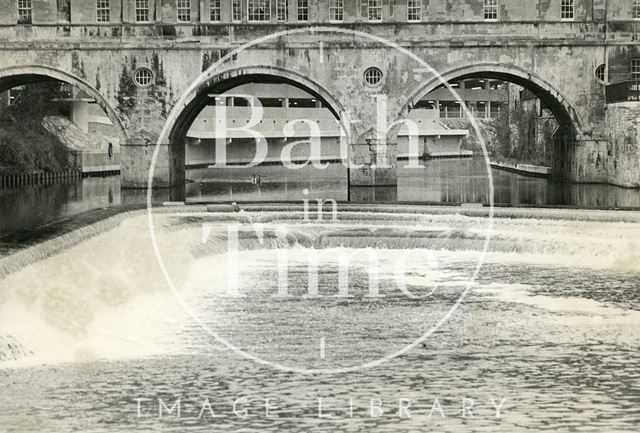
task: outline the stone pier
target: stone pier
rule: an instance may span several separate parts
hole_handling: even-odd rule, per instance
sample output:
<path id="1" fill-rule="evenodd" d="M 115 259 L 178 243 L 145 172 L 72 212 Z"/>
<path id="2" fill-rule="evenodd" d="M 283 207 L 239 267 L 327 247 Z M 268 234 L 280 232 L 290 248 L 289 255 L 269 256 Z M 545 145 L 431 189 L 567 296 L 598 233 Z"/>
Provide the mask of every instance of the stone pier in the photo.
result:
<path id="1" fill-rule="evenodd" d="M 606 108 L 606 122 L 608 138 L 607 146 L 607 160 L 608 182 L 619 186 L 639 188 L 640 184 L 640 102 L 626 102 L 614 104 L 608 104 Z"/>

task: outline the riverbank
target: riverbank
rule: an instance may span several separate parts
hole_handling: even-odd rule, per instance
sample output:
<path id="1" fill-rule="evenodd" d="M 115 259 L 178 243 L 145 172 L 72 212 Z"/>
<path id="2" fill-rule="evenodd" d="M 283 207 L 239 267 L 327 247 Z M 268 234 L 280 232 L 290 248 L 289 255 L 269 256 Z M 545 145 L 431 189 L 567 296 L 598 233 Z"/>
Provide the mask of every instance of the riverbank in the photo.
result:
<path id="1" fill-rule="evenodd" d="M 56 134 L 47 129 L 48 124 L 43 120 L 49 116 L 62 116 L 67 114 L 65 108 L 55 101 L 63 97 L 57 83 L 40 83 L 27 86 L 16 99 L 12 105 L 0 107 L 0 121 L 2 125 L 0 132 L 0 175 L 27 175 L 38 172 L 62 172 L 72 168 L 69 159 L 69 150 Z"/>

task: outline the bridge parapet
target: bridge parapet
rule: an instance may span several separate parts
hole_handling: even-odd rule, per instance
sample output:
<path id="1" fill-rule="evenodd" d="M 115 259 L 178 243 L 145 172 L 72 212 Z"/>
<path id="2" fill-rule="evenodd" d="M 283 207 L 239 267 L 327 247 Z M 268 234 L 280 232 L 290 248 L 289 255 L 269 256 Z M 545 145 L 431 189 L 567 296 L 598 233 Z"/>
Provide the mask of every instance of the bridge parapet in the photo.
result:
<path id="1" fill-rule="evenodd" d="M 605 41 L 612 44 L 625 44 L 637 42 L 637 36 L 640 32 L 640 24 L 636 21 L 608 24 L 573 21 L 569 22 L 483 22 L 477 23 L 455 22 L 401 23 L 361 23 L 350 26 L 353 30 L 365 32 L 415 46 L 475 44 L 484 46 L 501 45 L 517 45 L 534 42 L 541 44 L 563 45 L 570 44 L 599 44 Z M 13 25 L 0 25 L 0 40 L 11 45 L 38 42 L 68 42 L 101 46 L 126 41 L 131 43 L 142 42 L 150 47 L 175 41 L 198 43 L 206 41 L 214 41 L 241 44 L 277 32 L 316 25 L 328 28 L 344 28 L 344 25 L 329 23 L 306 23 L 302 25 L 277 23 L 225 24 L 195 23 L 165 24 L 161 23 L 141 24 L 119 23 L 97 24 L 57 23 L 53 24 Z M 288 42 L 317 43 L 320 39 L 330 43 L 332 38 L 325 35 L 319 38 L 298 35 L 287 38 Z M 344 44 L 350 41 L 342 35 L 336 42 Z"/>

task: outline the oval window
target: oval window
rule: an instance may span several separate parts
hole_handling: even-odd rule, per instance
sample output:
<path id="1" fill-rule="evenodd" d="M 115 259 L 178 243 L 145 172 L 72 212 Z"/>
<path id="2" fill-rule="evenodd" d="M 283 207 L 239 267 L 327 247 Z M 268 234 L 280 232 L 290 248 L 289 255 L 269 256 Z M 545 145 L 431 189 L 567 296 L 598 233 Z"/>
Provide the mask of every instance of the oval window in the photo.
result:
<path id="1" fill-rule="evenodd" d="M 604 84 L 607 82 L 606 71 L 606 66 L 605 64 L 601 64 L 596 68 L 595 75 L 596 79 L 601 83 Z"/>
<path id="2" fill-rule="evenodd" d="M 376 67 L 369 67 L 364 73 L 364 81 L 366 85 L 371 86 L 377 86 L 382 83 L 383 75 L 382 71 Z"/>
<path id="3" fill-rule="evenodd" d="M 134 75 L 134 80 L 135 84 L 139 87 L 147 87 L 153 84 L 154 78 L 154 74 L 149 68 L 143 67 L 144 68 L 139 68 L 135 70 Z"/>

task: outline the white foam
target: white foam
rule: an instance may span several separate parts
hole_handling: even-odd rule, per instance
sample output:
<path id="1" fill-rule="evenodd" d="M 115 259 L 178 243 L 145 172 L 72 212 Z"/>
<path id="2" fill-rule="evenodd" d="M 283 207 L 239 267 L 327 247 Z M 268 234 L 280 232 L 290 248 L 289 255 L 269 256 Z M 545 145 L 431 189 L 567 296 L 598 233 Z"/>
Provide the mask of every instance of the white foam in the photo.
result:
<path id="1" fill-rule="evenodd" d="M 0 335 L 12 337 L 34 355 L 21 361 L 4 362 L 4 366 L 144 357 L 188 351 L 179 335 L 181 330 L 191 324 L 191 319 L 168 288 L 152 252 L 145 215 L 127 219 L 116 228 L 87 240 L 60 253 L 26 267 L 0 280 Z M 513 251 L 490 251 L 485 260 L 490 263 L 519 263 L 558 267 L 609 269 L 619 272 L 640 272 L 640 250 L 633 235 L 640 232 L 640 225 L 634 223 L 582 222 L 559 220 L 513 219 L 496 219 L 495 235 L 500 242 L 513 246 Z M 171 275 L 190 305 L 197 305 L 199 296 L 205 292 L 222 288 L 226 270 L 225 255 L 194 257 L 194 246 L 202 246 L 202 228 L 198 225 L 179 224 L 168 214 L 158 216 L 158 243 Z M 569 297 L 532 296 L 525 287 L 495 283 L 479 290 L 508 302 L 520 302 L 551 311 L 573 312 L 624 320 L 638 320 L 637 314 L 618 311 L 595 301 Z M 426 287 L 453 287 L 465 283 L 467 275 L 464 271 L 452 272 L 449 265 L 476 263 L 480 251 L 435 251 L 430 253 L 443 267 L 430 266 L 427 273 L 422 266 L 428 255 L 422 256 L 412 250 L 413 256 L 407 263 L 408 284 Z M 418 229 L 458 229 L 482 236 L 487 220 L 482 218 L 443 215 L 439 216 L 419 216 Z M 290 223 L 291 230 L 320 232 L 346 228 L 369 228 L 365 216 L 342 226 L 333 224 L 307 226 Z M 380 259 L 382 280 L 392 280 L 394 259 L 408 250 L 381 250 L 376 250 Z M 255 266 L 258 262 L 267 263 L 274 251 L 263 250 L 242 253 L 242 266 Z M 306 259 L 303 248 L 294 248 L 289 255 L 290 263 L 302 267 Z M 411 225 L 394 221 L 390 214 L 385 228 L 394 227 L 410 231 Z M 353 266 L 367 267 L 367 255 L 352 255 Z M 336 264 L 338 248 L 324 253 L 327 263 Z M 272 231 L 279 222 L 273 218 L 263 229 Z"/>

